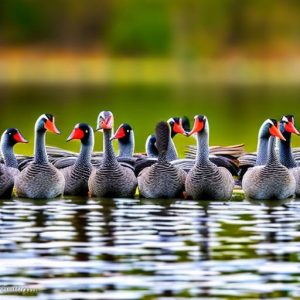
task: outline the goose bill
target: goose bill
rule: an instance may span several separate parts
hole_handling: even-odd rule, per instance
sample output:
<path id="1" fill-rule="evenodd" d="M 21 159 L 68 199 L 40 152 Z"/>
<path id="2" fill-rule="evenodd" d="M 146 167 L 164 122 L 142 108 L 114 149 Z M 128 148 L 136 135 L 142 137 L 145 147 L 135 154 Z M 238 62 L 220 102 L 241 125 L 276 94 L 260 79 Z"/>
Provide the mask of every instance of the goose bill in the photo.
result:
<path id="1" fill-rule="evenodd" d="M 67 140 L 68 141 L 72 140 L 77 139 L 81 140 L 84 136 L 84 132 L 79 128 L 74 128 Z"/>
<path id="2" fill-rule="evenodd" d="M 125 131 L 123 127 L 119 127 L 115 134 L 114 135 L 111 139 L 111 140 L 116 139 L 120 139 L 124 137 L 125 137 Z"/>
<path id="3" fill-rule="evenodd" d="M 285 126 L 285 130 L 288 132 L 293 133 L 297 135 L 298 135 L 300 134 L 299 132 L 295 127 L 293 123 L 294 122 L 289 121 L 291 122 L 288 122 Z"/>
<path id="4" fill-rule="evenodd" d="M 113 116 L 109 116 L 105 119 L 101 118 L 100 124 L 98 126 L 96 130 L 98 131 L 102 129 L 112 129 L 113 127 Z"/>
<path id="5" fill-rule="evenodd" d="M 28 143 L 28 141 L 19 133 L 15 133 L 13 137 L 16 142 L 19 143 Z"/>
<path id="6" fill-rule="evenodd" d="M 54 118 L 53 117 L 53 121 L 47 120 L 45 123 L 45 129 L 47 129 L 47 130 L 56 134 L 60 134 L 60 132 L 57 128 L 54 122 Z"/>
<path id="7" fill-rule="evenodd" d="M 199 132 L 203 129 L 204 125 L 204 122 L 199 120 L 197 117 L 194 122 L 194 125 L 192 129 L 188 134 L 188 136 L 190 136 L 195 133 Z"/>
<path id="8" fill-rule="evenodd" d="M 173 128 L 174 132 L 182 134 L 185 134 L 185 131 L 182 126 L 182 121 L 180 121 L 180 124 L 176 123 L 175 122 Z"/>
<path id="9" fill-rule="evenodd" d="M 270 134 L 273 136 L 277 137 L 282 140 L 284 141 L 286 140 L 278 128 L 274 125 L 272 125 L 269 130 Z"/>

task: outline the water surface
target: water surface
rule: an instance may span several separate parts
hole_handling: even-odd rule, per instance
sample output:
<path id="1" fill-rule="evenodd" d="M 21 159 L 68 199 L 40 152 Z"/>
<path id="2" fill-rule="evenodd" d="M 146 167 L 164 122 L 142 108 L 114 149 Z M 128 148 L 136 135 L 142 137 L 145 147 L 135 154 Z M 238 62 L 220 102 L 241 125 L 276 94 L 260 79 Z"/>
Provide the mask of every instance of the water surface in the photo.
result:
<path id="1" fill-rule="evenodd" d="M 38 289 L 34 299 L 64 300 L 69 299 L 200 299 L 247 299 L 251 298 L 268 299 L 298 299 L 300 295 L 300 199 L 282 203 L 251 203 L 238 197 L 228 202 L 209 202 L 185 200 L 169 200 L 73 198 L 66 197 L 62 199 L 36 201 L 19 199 L 4 200 L 0 202 L 1 223 L 0 240 L 0 286 L 28 287 Z M 0 299 L 13 300 L 32 299 L 28 296 L 20 295 L 4 296 L 0 295 Z"/>

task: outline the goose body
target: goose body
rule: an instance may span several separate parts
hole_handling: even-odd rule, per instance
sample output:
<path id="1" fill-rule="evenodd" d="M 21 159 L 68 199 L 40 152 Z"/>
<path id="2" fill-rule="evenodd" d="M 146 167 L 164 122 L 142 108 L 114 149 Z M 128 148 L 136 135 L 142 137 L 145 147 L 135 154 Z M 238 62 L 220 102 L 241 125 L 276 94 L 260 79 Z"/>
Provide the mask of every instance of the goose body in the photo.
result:
<path id="1" fill-rule="evenodd" d="M 156 126 L 156 131 L 158 154 L 158 161 L 151 166 L 146 168 L 142 171 L 138 177 L 138 184 L 141 195 L 146 198 L 169 198 L 180 197 L 184 190 L 184 186 L 186 175 L 185 171 L 182 170 L 171 164 L 167 159 L 168 146 L 170 139 L 170 132 L 169 125 L 165 122 L 161 122 Z"/>
<path id="2" fill-rule="evenodd" d="M 261 165 L 250 168 L 248 170 L 245 174 L 242 181 L 242 187 L 245 193 L 246 197 L 258 200 L 279 199 L 285 199 L 293 196 L 295 192 L 296 184 L 295 178 L 289 170 L 279 162 L 277 155 L 275 152 L 275 137 L 271 136 L 269 139 L 269 156 L 266 165 L 262 166 Z"/>
<path id="3" fill-rule="evenodd" d="M 46 129 L 55 133 L 59 133 L 54 123 L 54 116 L 47 114 L 43 114 L 37 121 L 35 127 L 35 150 L 34 161 L 28 164 L 28 166 L 22 170 L 16 178 L 15 183 L 16 193 L 18 197 L 33 198 L 53 198 L 63 194 L 65 182 L 64 177 L 48 160 L 47 154 L 45 148 L 45 139 Z"/>
<path id="4" fill-rule="evenodd" d="M 14 145 L 19 142 L 23 143 L 27 143 L 17 128 L 10 128 L 5 130 L 1 137 L 1 150 L 4 161 L 5 162 L 0 164 L 0 198 L 7 198 L 11 196 L 14 184 L 14 179 L 19 173 L 18 166 L 18 162 L 13 150 Z"/>
<path id="5" fill-rule="evenodd" d="M 91 157 L 93 149 L 94 143 L 94 135 L 93 130 L 88 124 L 82 123 L 78 123 L 75 127 L 68 139 L 68 140 L 77 139 L 81 139 L 81 147 L 79 156 L 76 159 L 75 163 L 67 167 L 60 170 L 65 178 L 65 182 L 64 195 L 88 195 L 88 180 L 91 174 L 93 167 L 91 161 Z"/>
<path id="6" fill-rule="evenodd" d="M 102 197 L 133 197 L 135 193 L 137 185 L 137 180 L 132 169 L 123 166 L 118 162 L 114 152 L 111 139 L 112 135 L 113 119 L 112 112 L 104 111 L 98 115 L 98 130 L 102 129 L 104 137 L 104 149 L 103 158 L 100 165 L 96 168 L 94 168 L 88 182 L 89 191 L 93 196 Z"/>
<path id="7" fill-rule="evenodd" d="M 197 155 L 195 164 L 188 174 L 186 180 L 185 185 L 186 193 L 194 199 L 198 199 L 227 200 L 231 198 L 234 186 L 234 180 L 230 172 L 226 168 L 217 166 L 209 160 L 209 148 L 208 144 L 209 136 L 209 127 L 207 117 L 199 115 L 195 117 L 195 121 L 193 129 L 189 134 L 197 133 Z"/>

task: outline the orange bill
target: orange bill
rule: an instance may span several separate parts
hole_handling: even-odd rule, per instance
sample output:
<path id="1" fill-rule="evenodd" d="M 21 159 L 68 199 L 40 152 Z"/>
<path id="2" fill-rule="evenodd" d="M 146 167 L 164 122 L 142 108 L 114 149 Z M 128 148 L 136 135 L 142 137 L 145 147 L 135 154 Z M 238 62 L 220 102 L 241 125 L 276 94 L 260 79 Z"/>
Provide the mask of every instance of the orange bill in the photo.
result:
<path id="1" fill-rule="evenodd" d="M 47 130 L 56 134 L 60 134 L 60 132 L 57 128 L 54 122 L 54 118 L 53 117 L 53 121 L 47 120 L 46 119 L 45 127 Z"/>

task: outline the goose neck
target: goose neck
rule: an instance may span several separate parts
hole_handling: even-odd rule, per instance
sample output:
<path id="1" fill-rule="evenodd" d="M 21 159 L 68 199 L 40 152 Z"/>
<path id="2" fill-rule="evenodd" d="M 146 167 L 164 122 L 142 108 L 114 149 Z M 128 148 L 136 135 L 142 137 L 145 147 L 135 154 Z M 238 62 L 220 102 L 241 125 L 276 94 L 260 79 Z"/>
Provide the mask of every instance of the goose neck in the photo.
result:
<path id="1" fill-rule="evenodd" d="M 103 142 L 104 148 L 103 159 L 103 163 L 106 164 L 112 164 L 117 163 L 117 160 L 114 151 L 111 139 L 112 134 L 112 130 L 110 129 L 104 129 L 103 132 Z"/>
<path id="2" fill-rule="evenodd" d="M 196 163 L 197 165 L 201 165 L 205 164 L 209 162 L 209 133 L 208 124 L 206 124 L 204 129 L 200 132 L 197 133 L 197 138 L 196 136 L 197 142 L 197 152 Z"/>
<path id="3" fill-rule="evenodd" d="M 170 133 L 169 139 L 166 155 L 166 160 L 168 161 L 172 161 L 178 159 L 178 156 L 175 144 L 171 136 L 171 135 Z"/>
<path id="4" fill-rule="evenodd" d="M 270 165 L 279 163 L 277 154 L 275 148 L 276 138 L 272 136 L 269 138 L 268 149 L 268 156 L 267 165 Z"/>
<path id="5" fill-rule="evenodd" d="M 134 139 L 133 132 L 130 132 L 130 136 L 128 140 L 124 141 L 120 140 L 118 140 L 118 150 L 119 148 L 118 156 L 121 157 L 126 158 L 130 158 L 133 156 L 134 150 Z"/>
<path id="6" fill-rule="evenodd" d="M 46 131 L 44 130 L 37 130 L 35 136 L 34 156 L 34 160 L 36 163 L 40 163 L 40 164 L 49 162 L 48 161 L 48 159 L 45 146 L 45 139 Z"/>
<path id="7" fill-rule="evenodd" d="M 82 164 L 83 163 L 90 163 L 91 161 L 92 154 L 93 148 L 93 144 L 81 144 L 80 152 L 76 163 Z"/>
<path id="8" fill-rule="evenodd" d="M 257 157 L 256 164 L 257 166 L 261 165 L 265 165 L 268 159 L 268 145 L 269 137 L 259 137 L 258 141 L 257 150 Z"/>
<path id="9" fill-rule="evenodd" d="M 279 143 L 279 154 L 280 162 L 285 166 L 288 168 L 292 168 L 297 167 L 297 164 L 293 155 L 291 147 L 291 133 L 287 132 L 284 132 L 283 135 L 285 137 L 286 141 L 280 140 Z"/>
<path id="10" fill-rule="evenodd" d="M 1 149 L 4 161 L 4 162 L 7 167 L 18 168 L 18 163 L 15 155 L 13 150 L 13 146 L 9 145 L 5 142 L 1 144 Z"/>

